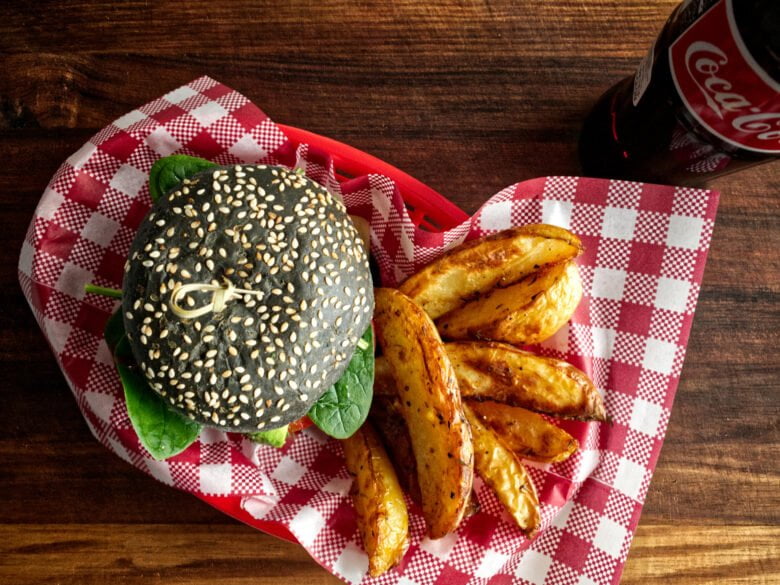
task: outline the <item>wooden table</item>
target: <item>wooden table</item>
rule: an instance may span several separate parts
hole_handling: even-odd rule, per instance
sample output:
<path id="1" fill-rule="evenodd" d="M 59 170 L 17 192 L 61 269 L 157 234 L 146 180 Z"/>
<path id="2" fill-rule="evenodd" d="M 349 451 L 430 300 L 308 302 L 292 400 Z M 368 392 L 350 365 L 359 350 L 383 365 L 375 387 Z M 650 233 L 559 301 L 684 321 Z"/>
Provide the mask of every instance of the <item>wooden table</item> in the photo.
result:
<path id="1" fill-rule="evenodd" d="M 192 497 L 162 486 L 111 455 L 92 438 L 18 287 L 15 268 L 22 239 L 35 205 L 55 168 L 97 129 L 134 107 L 200 75 L 209 74 L 249 96 L 272 117 L 353 144 L 408 171 L 472 213 L 488 195 L 517 180 L 548 174 L 577 174 L 575 146 L 581 120 L 600 92 L 632 71 L 677 1 L 593 0 L 462 2 L 307 2 L 213 1 L 38 2 L 5 0 L 0 8 L 0 201 L 1 211 L 0 383 L 0 582 L 9 584 L 200 583 L 337 583 L 299 548 L 239 525 Z M 780 164 L 775 163 L 717 181 L 722 200 L 687 357 L 666 440 L 624 575 L 625 584 L 780 583 L 780 396 L 778 347 L 780 274 Z"/>

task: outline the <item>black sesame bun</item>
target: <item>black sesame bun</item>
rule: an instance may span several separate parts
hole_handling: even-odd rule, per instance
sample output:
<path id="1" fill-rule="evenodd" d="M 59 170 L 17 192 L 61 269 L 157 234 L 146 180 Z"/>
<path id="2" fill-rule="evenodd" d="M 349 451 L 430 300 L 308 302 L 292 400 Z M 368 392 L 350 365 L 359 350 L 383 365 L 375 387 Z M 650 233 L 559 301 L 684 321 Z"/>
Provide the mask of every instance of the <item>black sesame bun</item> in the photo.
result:
<path id="1" fill-rule="evenodd" d="M 341 376 L 373 314 L 373 292 L 366 250 L 342 203 L 318 184 L 283 167 L 260 165 L 217 167 L 193 175 L 160 199 L 144 220 L 131 246 L 123 286 L 124 325 L 135 357 L 151 387 L 186 417 L 228 431 L 253 432 L 281 427 L 304 416 L 316 400 Z"/>

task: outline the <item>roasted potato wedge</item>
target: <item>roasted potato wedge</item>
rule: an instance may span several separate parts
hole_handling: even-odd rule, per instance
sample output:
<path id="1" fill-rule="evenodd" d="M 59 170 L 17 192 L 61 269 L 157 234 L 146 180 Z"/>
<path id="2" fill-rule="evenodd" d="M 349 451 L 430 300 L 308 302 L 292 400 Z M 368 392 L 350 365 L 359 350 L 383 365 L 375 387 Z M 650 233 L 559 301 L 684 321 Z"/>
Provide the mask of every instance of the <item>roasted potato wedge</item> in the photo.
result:
<path id="1" fill-rule="evenodd" d="M 373 428 L 369 424 L 365 424 L 349 438 L 342 441 L 348 472 L 355 477 L 350 494 L 353 500 L 357 515 L 357 522 L 365 549 L 369 558 L 369 574 L 374 577 L 381 575 L 400 561 L 408 547 L 409 526 L 408 515 L 402 491 L 390 460 Z"/>
<path id="2" fill-rule="evenodd" d="M 403 282 L 399 290 L 417 302 L 433 320 L 486 293 L 496 287 L 505 287 L 546 266 L 575 258 L 582 252 L 582 244 L 576 236 L 565 229 L 550 225 L 536 224 L 505 230 L 494 235 L 470 241 L 450 251 Z"/>
<path id="3" fill-rule="evenodd" d="M 396 289 L 380 288 L 375 290 L 375 323 L 378 343 L 392 370 L 401 413 L 413 438 L 413 447 L 421 491 L 423 515 L 431 538 L 440 538 L 457 528 L 465 512 L 473 480 L 473 449 L 469 425 L 463 416 L 456 376 L 433 323 L 420 306 Z"/>
<path id="4" fill-rule="evenodd" d="M 445 348 L 456 373 L 461 394 L 464 399 L 481 401 L 490 400 L 562 418 L 603 421 L 607 419 L 603 399 L 592 382 L 584 372 L 562 360 L 538 356 L 503 343 L 473 341 L 444 343 Z M 379 356 L 375 364 L 374 395 L 394 395 L 395 391 L 391 368 L 385 359 Z"/>
<path id="5" fill-rule="evenodd" d="M 467 403 L 463 405 L 464 412 L 471 426 L 474 445 L 475 469 L 480 476 L 494 491 L 501 502 L 520 528 L 529 538 L 533 537 L 539 526 L 540 521 L 539 500 L 532 482 L 525 469 L 517 457 L 499 438 L 492 430 L 487 427 L 471 409 Z"/>
<path id="6" fill-rule="evenodd" d="M 405 422 L 399 411 L 391 372 L 387 369 L 385 381 L 390 384 L 390 396 L 374 395 L 369 415 L 369 419 L 379 433 L 395 467 L 400 484 L 416 504 L 421 504 L 421 495 L 417 475 L 417 470 L 411 438 Z M 387 361 L 383 359 L 383 364 L 387 366 Z"/>
<path id="7" fill-rule="evenodd" d="M 396 397 L 398 394 L 396 389 L 395 382 L 393 375 L 392 367 L 384 356 L 377 356 L 375 360 L 375 372 L 373 390 L 374 397 Z M 372 402 L 372 410 L 374 403 Z"/>
<path id="8" fill-rule="evenodd" d="M 400 413 L 397 397 L 376 395 L 372 403 L 369 419 L 377 430 L 391 459 L 401 486 L 404 490 L 416 504 L 421 505 L 421 496 L 411 438 L 405 423 Z M 479 512 L 480 507 L 476 495 L 472 489 L 464 514 L 464 518 L 468 517 Z M 382 360 L 383 364 L 387 364 L 386 360 Z M 388 381 L 394 383 L 392 379 Z"/>
<path id="9" fill-rule="evenodd" d="M 541 462 L 552 463 L 564 461 L 578 449 L 578 442 L 567 432 L 544 419 L 541 415 L 519 407 L 514 407 L 491 401 L 482 402 L 468 401 L 468 405 L 485 424 L 498 435 L 505 445 L 521 458 L 526 458 Z"/>
<path id="10" fill-rule="evenodd" d="M 585 420 L 605 421 L 607 417 L 602 397 L 593 383 L 585 373 L 565 361 L 547 357 L 541 357 L 506 344 L 494 342 L 454 342 L 445 344 L 446 351 L 456 372 L 461 393 L 464 398 L 495 401 L 558 417 Z"/>
<path id="11" fill-rule="evenodd" d="M 505 288 L 495 288 L 484 296 L 470 302 L 438 319 L 436 323 L 441 336 L 446 339 L 484 339 L 502 341 L 518 345 L 538 343 L 554 335 L 572 316 L 582 297 L 582 285 L 576 265 L 572 262 L 563 262 L 546 267 Z"/>

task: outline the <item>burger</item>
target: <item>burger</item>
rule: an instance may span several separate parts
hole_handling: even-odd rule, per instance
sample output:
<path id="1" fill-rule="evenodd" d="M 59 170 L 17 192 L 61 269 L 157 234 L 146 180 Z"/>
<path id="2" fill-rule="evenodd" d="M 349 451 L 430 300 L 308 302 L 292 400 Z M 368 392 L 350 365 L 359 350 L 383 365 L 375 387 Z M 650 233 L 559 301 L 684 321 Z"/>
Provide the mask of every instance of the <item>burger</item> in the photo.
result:
<path id="1" fill-rule="evenodd" d="M 160 449 L 159 433 L 177 426 L 194 439 L 202 427 L 247 434 L 253 439 L 280 445 L 289 426 L 307 415 L 327 433 L 343 438 L 358 428 L 368 414 L 373 376 L 373 348 L 370 325 L 373 312 L 373 291 L 367 248 L 341 200 L 300 172 L 281 166 L 254 164 L 220 166 L 194 157 L 174 156 L 157 161 L 150 175 L 150 190 L 154 202 L 132 242 L 125 267 L 120 314 L 113 322 L 124 330 L 115 352 L 128 403 L 128 412 L 142 442 L 159 459 L 179 452 L 190 443 L 178 437 L 168 447 Z M 157 410 L 137 407 L 139 391 L 144 401 L 158 401 Z M 138 420 L 158 416 L 167 420 Z"/>

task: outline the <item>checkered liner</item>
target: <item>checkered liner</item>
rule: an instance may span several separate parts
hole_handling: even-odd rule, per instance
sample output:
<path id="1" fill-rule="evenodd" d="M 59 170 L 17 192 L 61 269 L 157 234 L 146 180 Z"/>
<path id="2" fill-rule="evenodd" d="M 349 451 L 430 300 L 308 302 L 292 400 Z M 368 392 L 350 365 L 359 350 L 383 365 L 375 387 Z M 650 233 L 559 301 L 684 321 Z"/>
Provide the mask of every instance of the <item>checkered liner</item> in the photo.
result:
<path id="1" fill-rule="evenodd" d="M 293 146 L 274 123 L 242 95 L 205 76 L 123 116 L 97 134 L 59 168 L 44 193 L 23 244 L 19 266 L 20 284 L 95 437 L 118 456 L 164 483 L 197 495 L 230 514 L 288 529 L 323 567 L 350 583 L 465 583 L 604 584 L 618 581 L 663 440 L 689 334 L 716 211 L 716 192 L 570 177 L 541 178 L 514 185 L 493 196 L 469 221 L 443 234 L 431 234 L 414 228 L 391 179 L 376 175 L 362 176 L 339 185 L 327 154 L 307 145 Z M 586 295 L 569 325 L 537 349 L 539 353 L 564 358 L 588 373 L 603 393 L 613 424 L 559 422 L 580 441 L 581 450 L 563 464 L 528 465 L 542 502 L 542 532 L 533 542 L 522 537 L 493 495 L 478 479 L 475 484 L 482 511 L 466 520 L 458 532 L 436 541 L 426 540 L 420 511 L 411 506 L 411 547 L 400 567 L 377 579 L 366 577 L 367 559 L 361 548 L 348 492 L 350 479 L 344 467 L 339 443 L 310 428 L 281 449 L 258 446 L 238 436 L 206 429 L 187 451 L 165 462 L 154 461 L 139 443 L 127 416 L 120 384 L 101 333 L 116 301 L 84 292 L 85 282 L 120 288 L 123 264 L 133 235 L 150 206 L 146 176 L 155 159 L 174 153 L 193 154 L 224 164 L 257 161 L 304 167 L 307 174 L 342 195 L 350 210 L 371 220 L 372 250 L 380 264 L 385 285 L 392 285 L 464 239 L 527 223 L 548 222 L 569 228 L 582 238 L 587 252 L 578 260 Z"/>

